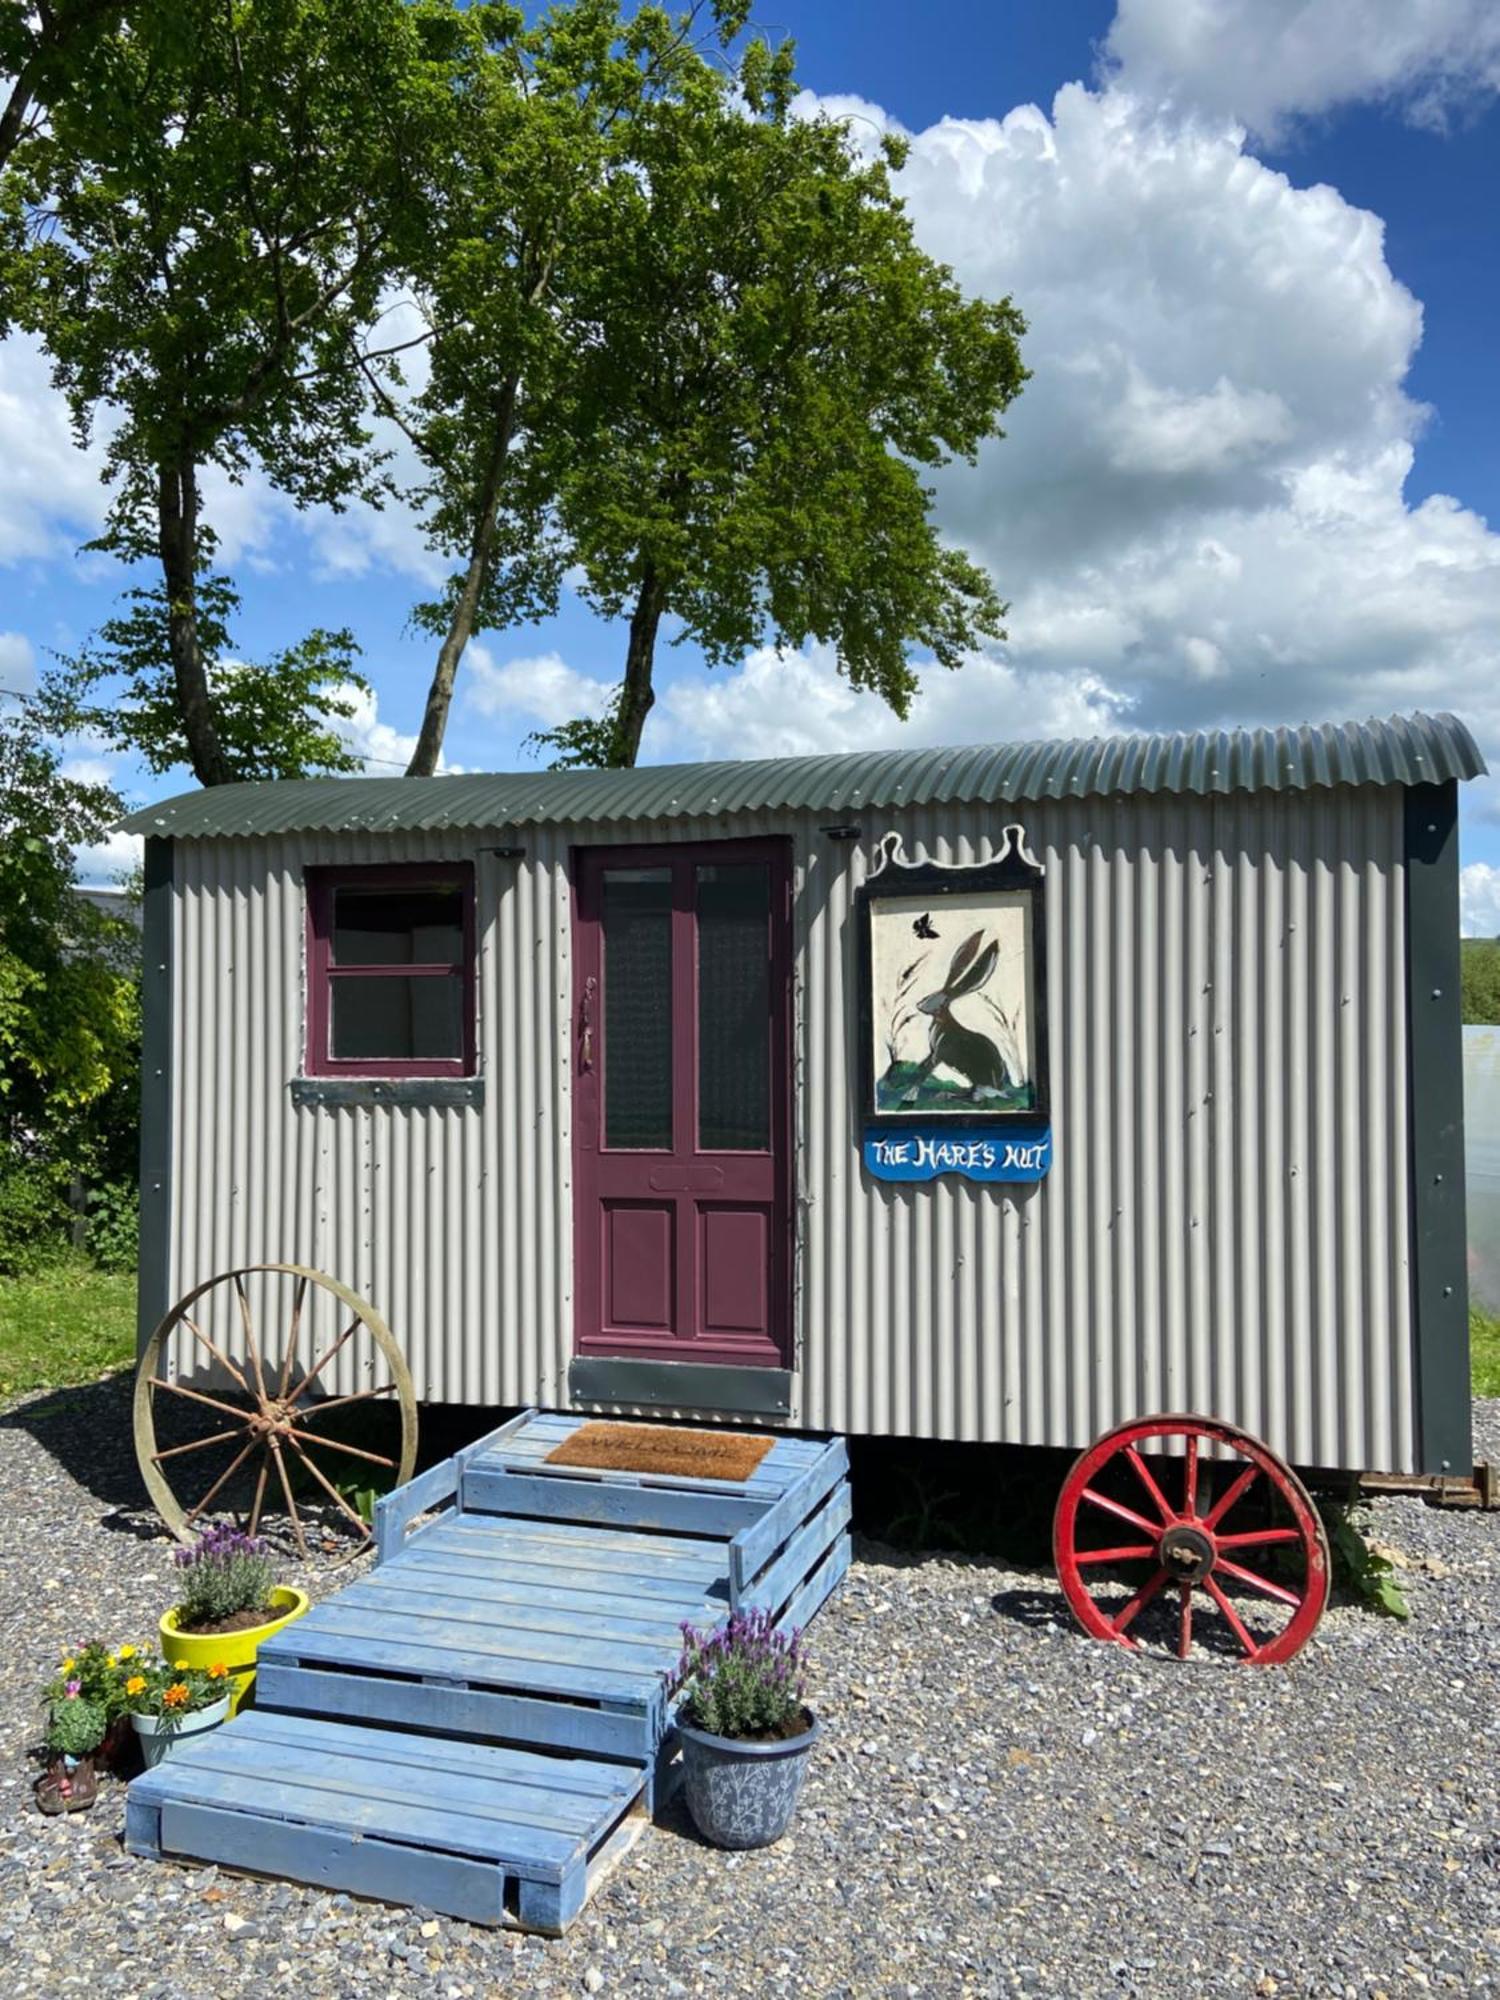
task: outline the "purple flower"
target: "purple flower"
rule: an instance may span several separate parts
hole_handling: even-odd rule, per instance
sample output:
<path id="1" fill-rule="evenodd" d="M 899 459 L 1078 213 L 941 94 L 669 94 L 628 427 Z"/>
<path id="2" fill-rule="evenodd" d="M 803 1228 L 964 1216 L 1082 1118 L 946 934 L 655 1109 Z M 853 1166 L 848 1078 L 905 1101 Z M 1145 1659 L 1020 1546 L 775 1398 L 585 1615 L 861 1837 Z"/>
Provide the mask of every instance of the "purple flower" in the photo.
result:
<path id="1" fill-rule="evenodd" d="M 81 1692 L 81 1682 L 75 1678 L 65 1684 L 65 1695 L 70 1698 L 77 1698 Z"/>

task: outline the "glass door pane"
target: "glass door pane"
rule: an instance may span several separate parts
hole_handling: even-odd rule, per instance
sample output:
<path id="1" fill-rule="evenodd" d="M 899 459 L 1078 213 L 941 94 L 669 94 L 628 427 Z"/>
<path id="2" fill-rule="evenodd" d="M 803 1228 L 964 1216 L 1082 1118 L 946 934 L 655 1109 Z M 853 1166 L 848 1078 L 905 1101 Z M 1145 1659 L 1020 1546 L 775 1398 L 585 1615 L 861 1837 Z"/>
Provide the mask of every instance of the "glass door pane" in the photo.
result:
<path id="1" fill-rule="evenodd" d="M 670 869 L 606 870 L 603 886 L 603 949 L 605 1146 L 612 1149 L 670 1150 L 673 1141 L 671 960 L 672 890 Z"/>
<path id="2" fill-rule="evenodd" d="M 698 979 L 698 1143 L 700 1151 L 770 1151 L 770 874 L 765 863 L 699 866 L 696 871 Z"/>

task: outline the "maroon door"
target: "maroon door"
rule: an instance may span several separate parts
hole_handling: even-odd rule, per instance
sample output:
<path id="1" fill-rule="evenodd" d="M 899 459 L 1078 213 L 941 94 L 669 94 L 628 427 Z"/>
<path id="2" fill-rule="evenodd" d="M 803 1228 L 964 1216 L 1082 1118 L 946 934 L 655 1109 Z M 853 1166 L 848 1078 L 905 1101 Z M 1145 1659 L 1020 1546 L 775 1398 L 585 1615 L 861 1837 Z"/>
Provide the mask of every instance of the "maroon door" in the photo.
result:
<path id="1" fill-rule="evenodd" d="M 785 841 L 763 840 L 688 846 L 591 850 L 575 855 L 575 1250 L 578 1353 L 656 1360 L 786 1366 L 790 1352 L 789 1048 L 790 966 L 788 849 Z"/>

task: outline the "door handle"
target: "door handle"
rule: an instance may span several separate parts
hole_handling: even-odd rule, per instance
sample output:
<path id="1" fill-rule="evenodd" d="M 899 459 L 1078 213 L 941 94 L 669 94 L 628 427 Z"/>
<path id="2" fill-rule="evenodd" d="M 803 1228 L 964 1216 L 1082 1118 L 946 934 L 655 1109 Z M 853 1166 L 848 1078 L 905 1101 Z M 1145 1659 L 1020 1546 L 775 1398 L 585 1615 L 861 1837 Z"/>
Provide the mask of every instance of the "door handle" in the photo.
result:
<path id="1" fill-rule="evenodd" d="M 593 1070 L 593 1046 L 592 1003 L 597 984 L 594 975 L 585 979 L 579 1019 L 580 1033 L 580 1070 L 586 1074 Z"/>

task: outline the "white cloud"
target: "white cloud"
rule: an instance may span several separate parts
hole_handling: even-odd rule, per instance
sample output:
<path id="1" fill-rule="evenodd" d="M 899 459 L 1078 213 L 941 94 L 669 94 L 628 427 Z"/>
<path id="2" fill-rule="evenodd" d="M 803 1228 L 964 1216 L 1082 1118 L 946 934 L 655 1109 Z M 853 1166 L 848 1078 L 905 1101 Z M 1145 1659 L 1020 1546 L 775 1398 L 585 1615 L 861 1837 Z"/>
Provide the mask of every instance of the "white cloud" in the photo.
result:
<path id="1" fill-rule="evenodd" d="M 141 864 L 143 850 L 143 837 L 115 830 L 100 844 L 79 849 L 75 857 L 75 878 L 84 887 L 115 887 Z"/>
<path id="2" fill-rule="evenodd" d="M 1363 100 L 1395 104 L 1412 122 L 1434 126 L 1500 90 L 1500 11 L 1491 0 L 1120 0 L 1105 52 L 1122 83 L 1150 98 L 1242 121 L 1261 135 L 1278 136 L 1292 120 Z"/>
<path id="3" fill-rule="evenodd" d="M 64 400 L 51 386 L 50 365 L 34 338 L 14 333 L 0 345 L 0 539 L 0 566 L 71 554 L 82 541 L 100 532 L 108 499 L 99 479 L 104 451 L 98 437 L 87 452 L 75 445 Z"/>
<path id="4" fill-rule="evenodd" d="M 32 645 L 24 634 L 11 631 L 0 631 L 0 692 L 27 693 L 33 685 L 35 657 Z"/>
<path id="5" fill-rule="evenodd" d="M 1467 865 L 1461 871 L 1461 934 L 1467 937 L 1500 938 L 1500 867 L 1481 862 Z"/>
<path id="6" fill-rule="evenodd" d="M 60 768 L 61 776 L 73 782 L 86 785 L 107 785 L 116 782 L 118 775 L 116 759 L 100 756 L 81 756 L 73 755 L 64 758 Z"/>
<path id="7" fill-rule="evenodd" d="M 1421 308 L 1385 265 L 1381 223 L 1325 186 L 1298 188 L 1249 154 L 1238 131 L 1147 110 L 1124 89 L 1061 90 L 1050 118 L 1028 105 L 999 120 L 947 120 L 915 136 L 900 183 L 920 238 L 972 291 L 1013 295 L 1030 321 L 1023 352 L 1035 374 L 1006 420 L 1009 437 L 938 477 L 937 518 L 950 535 L 981 554 L 1012 602 L 1002 666 L 966 667 L 955 683 L 930 673 L 912 725 L 926 739 L 947 714 L 958 738 L 1038 735 L 1057 722 L 1060 688 L 1076 683 L 1081 712 L 1148 729 L 1360 715 L 1417 705 L 1457 707 L 1499 746 L 1500 541 L 1476 514 L 1441 496 L 1409 508 L 1402 492 L 1426 413 L 1403 386 L 1421 331 Z M 873 706 L 840 715 L 844 741 L 888 740 Z M 879 107 L 858 104 L 857 135 L 884 123 Z"/>
<path id="8" fill-rule="evenodd" d="M 416 746 L 417 735 L 403 733 L 380 719 L 378 694 L 372 690 L 368 692 L 346 683 L 333 692 L 351 704 L 353 713 L 346 719 L 335 719 L 333 725 L 337 733 L 366 764 L 368 776 L 389 776 L 403 774 Z"/>
<path id="9" fill-rule="evenodd" d="M 615 683 L 595 679 L 568 665 L 556 651 L 496 663 L 489 648 L 481 642 L 472 642 L 466 650 L 462 699 L 467 708 L 486 717 L 550 728 L 580 717 L 599 717 L 605 712 Z"/>

